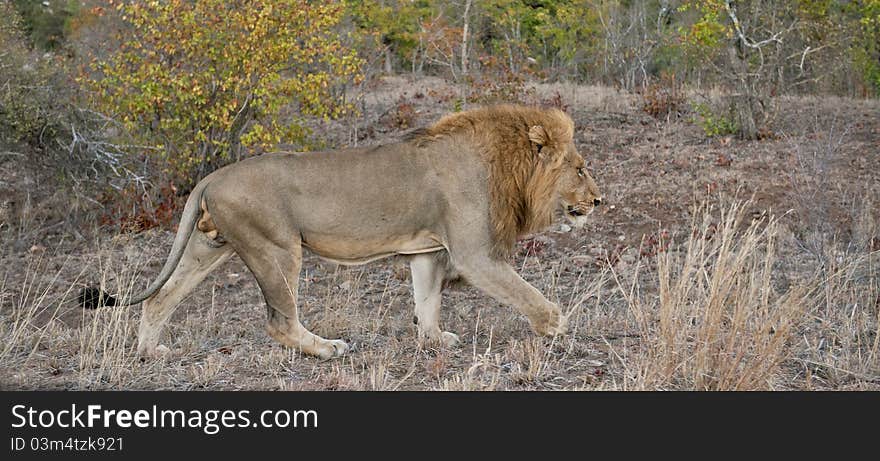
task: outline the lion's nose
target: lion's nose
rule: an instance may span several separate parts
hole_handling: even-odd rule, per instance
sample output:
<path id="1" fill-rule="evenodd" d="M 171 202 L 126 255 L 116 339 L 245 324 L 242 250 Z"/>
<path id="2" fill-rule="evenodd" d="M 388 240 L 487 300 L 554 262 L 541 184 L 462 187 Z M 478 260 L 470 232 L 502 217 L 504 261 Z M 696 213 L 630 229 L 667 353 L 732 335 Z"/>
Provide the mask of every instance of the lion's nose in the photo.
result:
<path id="1" fill-rule="evenodd" d="M 596 198 L 593 200 L 593 204 L 596 208 L 597 207 L 602 204 L 602 198 Z"/>

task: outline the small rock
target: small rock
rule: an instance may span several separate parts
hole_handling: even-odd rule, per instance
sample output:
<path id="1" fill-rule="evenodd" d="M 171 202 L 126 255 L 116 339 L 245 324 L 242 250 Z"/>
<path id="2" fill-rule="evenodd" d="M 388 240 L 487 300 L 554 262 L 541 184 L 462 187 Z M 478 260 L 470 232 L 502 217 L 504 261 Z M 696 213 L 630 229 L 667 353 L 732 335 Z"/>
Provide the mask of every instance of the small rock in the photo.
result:
<path id="1" fill-rule="evenodd" d="M 563 233 L 567 233 L 571 231 L 572 229 L 573 228 L 569 225 L 564 223 L 560 225 L 559 231 Z"/>
<path id="2" fill-rule="evenodd" d="M 339 285 L 339 288 L 344 291 L 348 291 L 351 289 L 351 285 L 352 285 L 350 280 L 347 280 L 345 281 Z"/>

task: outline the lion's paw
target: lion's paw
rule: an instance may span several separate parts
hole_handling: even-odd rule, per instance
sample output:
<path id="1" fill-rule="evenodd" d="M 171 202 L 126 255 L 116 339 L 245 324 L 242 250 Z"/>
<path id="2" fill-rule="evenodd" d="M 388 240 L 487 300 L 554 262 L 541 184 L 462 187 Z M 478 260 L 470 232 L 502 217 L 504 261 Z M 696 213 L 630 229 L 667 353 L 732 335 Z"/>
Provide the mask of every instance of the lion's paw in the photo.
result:
<path id="1" fill-rule="evenodd" d="M 325 344 L 328 347 L 322 348 L 320 355 L 321 358 L 326 360 L 342 356 L 346 354 L 350 349 L 347 343 L 341 340 L 327 340 Z"/>
<path id="2" fill-rule="evenodd" d="M 139 356 L 143 359 L 157 359 L 162 358 L 170 354 L 170 348 L 161 344 L 154 347 L 143 347 L 138 349 Z"/>
<path id="3" fill-rule="evenodd" d="M 457 347 L 460 343 L 460 339 L 458 335 L 450 332 L 442 332 L 439 339 L 441 344 L 445 347 L 450 348 Z"/>
<path id="4" fill-rule="evenodd" d="M 533 327 L 536 333 L 540 335 L 547 336 L 565 335 L 568 331 L 568 317 L 562 314 L 558 307 L 547 313 L 547 316 L 540 322 L 533 322 Z"/>
<path id="5" fill-rule="evenodd" d="M 454 348 L 460 344 L 460 339 L 458 335 L 453 333 L 444 331 L 437 334 L 430 335 L 425 333 L 420 333 L 420 342 L 422 345 L 435 346 L 446 348 Z"/>

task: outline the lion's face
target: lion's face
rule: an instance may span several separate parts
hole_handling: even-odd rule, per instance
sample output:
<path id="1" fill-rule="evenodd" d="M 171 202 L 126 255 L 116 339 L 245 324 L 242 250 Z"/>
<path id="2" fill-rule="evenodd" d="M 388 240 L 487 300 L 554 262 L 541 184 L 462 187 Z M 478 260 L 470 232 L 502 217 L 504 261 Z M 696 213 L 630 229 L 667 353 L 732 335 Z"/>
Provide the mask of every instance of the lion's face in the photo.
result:
<path id="1" fill-rule="evenodd" d="M 585 159 L 577 152 L 573 142 L 563 147 L 561 169 L 557 185 L 559 203 L 566 217 L 573 227 L 580 228 L 586 224 L 588 215 L 602 203 L 602 197 L 596 183 L 586 169 Z"/>
<path id="2" fill-rule="evenodd" d="M 559 203 L 567 219 L 573 226 L 578 228 L 585 225 L 589 214 L 602 203 L 601 195 L 595 182 L 585 168 L 586 163 L 575 146 L 573 139 L 573 125 L 569 119 L 564 119 L 568 122 L 566 129 L 562 133 L 550 131 L 539 125 L 532 126 L 528 134 L 529 140 L 535 145 L 538 157 L 555 173 L 550 176 L 556 178 L 555 188 Z"/>

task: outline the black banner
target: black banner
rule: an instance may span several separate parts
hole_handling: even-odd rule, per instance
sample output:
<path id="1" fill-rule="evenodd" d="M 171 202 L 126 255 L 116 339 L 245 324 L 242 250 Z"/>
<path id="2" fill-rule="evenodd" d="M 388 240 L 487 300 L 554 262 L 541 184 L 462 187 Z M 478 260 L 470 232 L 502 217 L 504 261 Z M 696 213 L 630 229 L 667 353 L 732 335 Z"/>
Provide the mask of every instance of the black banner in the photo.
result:
<path id="1" fill-rule="evenodd" d="M 656 454 L 674 446 L 690 447 L 711 441 L 725 445 L 725 452 L 754 446 L 795 448 L 806 443 L 829 443 L 835 435 L 847 439 L 840 447 L 848 450 L 876 439 L 880 393 L 645 393 L 559 392 L 431 393 L 413 392 L 363 393 L 343 392 L 1 392 L 6 459 L 38 459 L 105 458 L 128 459 L 193 456 L 247 459 L 259 453 L 277 453 L 291 459 L 306 455 L 328 456 L 411 453 L 410 445 L 436 455 L 456 447 L 522 455 L 574 450 L 586 456 L 614 447 L 627 453 L 645 448 Z"/>

